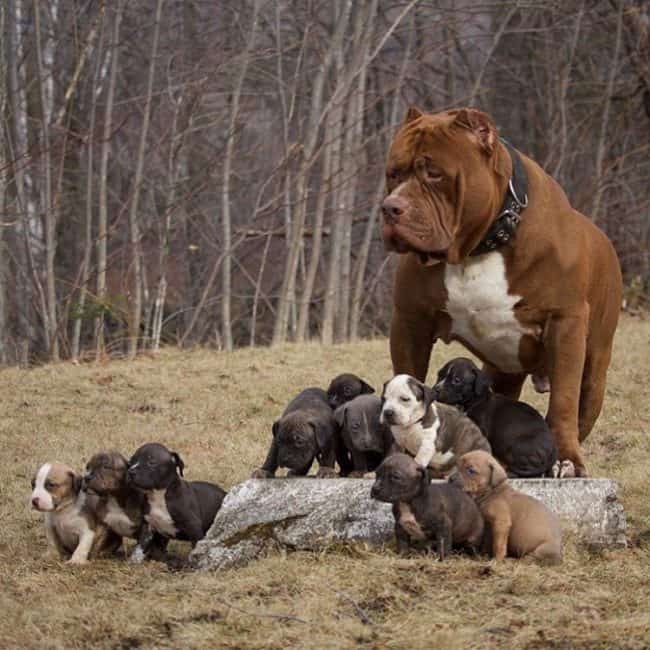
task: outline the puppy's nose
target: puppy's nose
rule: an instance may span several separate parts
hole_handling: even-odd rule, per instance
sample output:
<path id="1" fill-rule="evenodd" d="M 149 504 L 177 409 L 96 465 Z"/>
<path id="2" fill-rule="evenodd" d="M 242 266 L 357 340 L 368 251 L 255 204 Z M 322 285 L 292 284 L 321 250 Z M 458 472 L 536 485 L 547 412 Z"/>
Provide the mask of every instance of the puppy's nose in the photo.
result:
<path id="1" fill-rule="evenodd" d="M 382 412 L 383 416 L 386 421 L 391 422 L 393 418 L 394 414 L 394 412 L 392 409 L 388 408 L 389 409 L 384 409 Z"/>
<path id="2" fill-rule="evenodd" d="M 32 505 L 33 508 L 38 509 L 39 507 L 39 501 L 38 497 L 34 497 L 31 501 Z"/>
<path id="3" fill-rule="evenodd" d="M 396 224 L 407 210 L 408 204 L 405 199 L 398 196 L 389 195 L 389 196 L 385 198 L 382 204 L 382 212 L 385 222 L 391 224 Z"/>

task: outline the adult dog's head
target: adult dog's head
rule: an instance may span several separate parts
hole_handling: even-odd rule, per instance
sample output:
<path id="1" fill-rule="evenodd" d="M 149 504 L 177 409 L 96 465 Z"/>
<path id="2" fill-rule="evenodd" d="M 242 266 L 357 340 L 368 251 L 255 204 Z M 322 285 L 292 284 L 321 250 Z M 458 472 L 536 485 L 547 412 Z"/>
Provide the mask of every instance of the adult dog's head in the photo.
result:
<path id="1" fill-rule="evenodd" d="M 386 165 L 387 196 L 383 202 L 383 238 L 387 249 L 401 253 L 416 252 L 425 265 L 445 261 L 455 265 L 478 245 L 502 203 L 510 176 L 511 164 L 508 152 L 499 141 L 496 127 L 489 116 L 479 110 L 464 108 L 433 114 L 423 113 L 415 108 L 410 108 L 404 122 L 393 140 Z"/>
<path id="2" fill-rule="evenodd" d="M 490 384 L 490 377 L 478 368 L 469 358 L 458 357 L 445 364 L 438 372 L 437 381 L 433 388 L 436 401 L 467 408 L 475 402 L 486 396 L 489 392 Z"/>

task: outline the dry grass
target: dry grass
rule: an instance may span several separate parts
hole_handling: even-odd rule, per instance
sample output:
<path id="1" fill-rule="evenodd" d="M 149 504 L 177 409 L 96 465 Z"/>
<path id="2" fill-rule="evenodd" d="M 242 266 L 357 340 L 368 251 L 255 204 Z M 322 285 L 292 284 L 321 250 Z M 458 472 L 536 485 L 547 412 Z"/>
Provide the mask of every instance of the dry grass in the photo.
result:
<path id="1" fill-rule="evenodd" d="M 2 373 L 2 465 L 0 480 L 1 537 L 0 646 L 6 648 L 156 647 L 213 648 L 303 647 L 442 648 L 552 647 L 573 648 L 647 647 L 650 643 L 650 500 L 647 468 L 650 464 L 650 322 L 625 318 L 619 330 L 604 412 L 585 449 L 591 474 L 619 479 L 632 537 L 631 549 L 593 555 L 569 543 L 564 564 L 556 568 L 541 568 L 524 562 L 508 561 L 499 566 L 484 560 L 453 558 L 442 565 L 426 557 L 402 559 L 392 553 L 353 546 L 317 554 L 299 553 L 269 557 L 242 569 L 218 573 L 174 571 L 157 562 L 138 567 L 107 559 L 79 569 L 42 558 L 46 545 L 40 517 L 27 508 L 30 477 L 39 461 L 58 459 L 80 467 L 98 448 L 118 448 L 128 455 L 144 441 L 159 440 L 182 452 L 189 478 L 213 479 L 227 487 L 246 478 L 265 456 L 271 423 L 294 393 L 307 385 L 325 385 L 338 372 L 355 371 L 378 387 L 391 374 L 386 340 L 330 347 L 306 346 L 241 351 L 234 354 L 166 351 L 159 358 L 85 366 L 57 365 L 27 371 L 7 370 Z M 456 347 L 437 346 L 432 369 L 461 351 Z M 542 409 L 544 401 L 527 387 L 525 397 Z M 185 555 L 188 546 L 177 543 L 173 551 Z"/>

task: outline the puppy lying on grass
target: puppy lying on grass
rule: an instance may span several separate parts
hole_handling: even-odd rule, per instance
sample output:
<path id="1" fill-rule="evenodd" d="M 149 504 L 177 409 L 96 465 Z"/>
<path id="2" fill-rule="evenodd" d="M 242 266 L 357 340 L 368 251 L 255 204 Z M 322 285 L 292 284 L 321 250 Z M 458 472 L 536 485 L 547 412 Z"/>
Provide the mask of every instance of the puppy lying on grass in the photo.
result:
<path id="1" fill-rule="evenodd" d="M 490 443 L 493 455 L 501 462 L 510 477 L 533 477 L 555 474 L 561 478 L 575 475 L 570 468 L 571 462 L 566 460 L 562 466 L 557 461 L 557 448 L 549 427 L 542 415 L 526 403 L 493 393 L 490 387 L 490 377 L 467 358 L 459 357 L 447 363 L 439 370 L 434 392 L 436 400 L 459 407 L 477 424 Z"/>
<path id="2" fill-rule="evenodd" d="M 473 451 L 462 456 L 458 462 L 458 476 L 466 492 L 474 498 L 481 511 L 489 532 L 488 540 L 491 544 L 491 551 L 496 560 L 503 560 L 507 555 L 513 557 L 531 556 L 535 559 L 545 563 L 560 563 L 562 558 L 561 528 L 558 518 L 541 501 L 516 491 L 508 484 L 506 472 L 494 457 L 484 451 Z"/>
<path id="3" fill-rule="evenodd" d="M 440 560 L 444 560 L 447 553 L 454 547 L 466 546 L 475 550 L 480 547 L 484 529 L 483 518 L 473 500 L 458 487 L 449 483 L 433 484 L 428 479 L 426 470 L 417 464 L 413 458 L 403 453 L 396 453 L 387 458 L 377 469 L 377 476 L 371 491 L 372 498 L 393 504 L 393 512 L 398 553 L 405 552 L 412 544 L 412 539 L 425 540 L 436 547 Z M 408 505 L 412 518 L 403 514 L 402 504 Z"/>
<path id="4" fill-rule="evenodd" d="M 264 464 L 252 473 L 252 478 L 272 478 L 279 467 L 289 467 L 289 476 L 306 476 L 316 458 L 320 465 L 316 476 L 320 478 L 337 477 L 335 466 L 339 442 L 336 422 L 325 391 L 319 388 L 307 388 L 300 393 L 288 404 L 280 419 L 273 423 L 271 445 Z"/>
<path id="5" fill-rule="evenodd" d="M 81 491 L 82 479 L 72 468 L 58 462 L 44 463 L 37 471 L 32 481 L 31 505 L 36 510 L 45 513 L 44 520 L 46 537 L 58 558 L 69 558 L 69 562 L 75 564 L 85 564 L 92 558 L 115 553 L 121 547 L 122 539 L 98 519 L 96 511 L 98 499 Z"/>

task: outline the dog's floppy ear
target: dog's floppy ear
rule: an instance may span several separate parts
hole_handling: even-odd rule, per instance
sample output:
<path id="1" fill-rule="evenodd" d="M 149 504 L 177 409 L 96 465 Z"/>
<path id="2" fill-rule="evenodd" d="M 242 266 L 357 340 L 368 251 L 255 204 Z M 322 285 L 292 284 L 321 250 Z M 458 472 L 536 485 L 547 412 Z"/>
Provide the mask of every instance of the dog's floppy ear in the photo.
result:
<path id="1" fill-rule="evenodd" d="M 75 494 L 79 493 L 82 487 L 82 477 L 78 475 L 71 471 L 69 471 L 68 474 L 70 478 L 72 490 Z"/>
<path id="2" fill-rule="evenodd" d="M 276 438 L 278 433 L 279 427 L 279 420 L 277 420 L 273 423 L 272 428 L 272 435 L 275 439 Z"/>
<path id="3" fill-rule="evenodd" d="M 435 388 L 427 386 L 422 383 L 423 393 L 423 399 L 425 408 L 428 409 L 435 400 L 437 392 L 436 392 Z"/>
<path id="4" fill-rule="evenodd" d="M 498 139 L 497 129 L 488 115 L 479 110 L 471 108 L 463 108 L 458 111 L 452 125 L 468 130 L 474 137 L 482 151 L 490 156 L 495 150 Z"/>
<path id="5" fill-rule="evenodd" d="M 507 474 L 503 468 L 495 458 L 491 458 L 489 462 L 490 473 L 489 476 L 489 483 L 490 487 L 495 487 L 497 486 L 507 479 Z"/>
<path id="6" fill-rule="evenodd" d="M 452 362 L 453 361 L 449 361 L 438 370 L 437 376 L 437 380 L 439 381 L 444 379 L 447 375 L 451 366 Z"/>
<path id="7" fill-rule="evenodd" d="M 361 394 L 371 394 L 375 392 L 374 388 L 364 381 L 364 380 L 360 379 L 361 387 Z"/>
<path id="8" fill-rule="evenodd" d="M 184 464 L 184 463 L 178 453 L 174 452 L 170 452 L 175 465 L 178 469 L 181 477 L 183 476 Z"/>
<path id="9" fill-rule="evenodd" d="M 319 420 L 309 420 L 309 424 L 313 429 L 315 433 L 316 443 L 319 450 L 323 451 L 327 449 L 331 443 L 333 437 L 336 433 L 333 429 L 333 427 L 327 423 Z"/>
<path id="10" fill-rule="evenodd" d="M 474 371 L 475 375 L 474 388 L 474 393 L 476 397 L 481 397 L 487 394 L 491 386 L 492 381 L 488 374 L 478 369 Z"/>
<path id="11" fill-rule="evenodd" d="M 337 424 L 340 428 L 344 426 L 346 417 L 347 407 L 346 405 L 342 405 L 334 411 L 334 418 Z"/>

